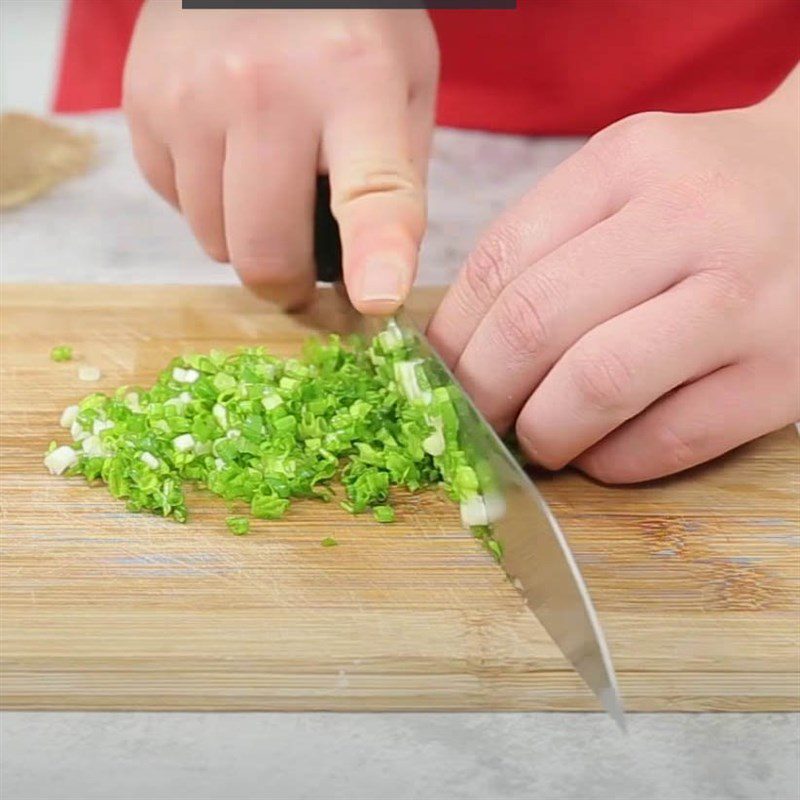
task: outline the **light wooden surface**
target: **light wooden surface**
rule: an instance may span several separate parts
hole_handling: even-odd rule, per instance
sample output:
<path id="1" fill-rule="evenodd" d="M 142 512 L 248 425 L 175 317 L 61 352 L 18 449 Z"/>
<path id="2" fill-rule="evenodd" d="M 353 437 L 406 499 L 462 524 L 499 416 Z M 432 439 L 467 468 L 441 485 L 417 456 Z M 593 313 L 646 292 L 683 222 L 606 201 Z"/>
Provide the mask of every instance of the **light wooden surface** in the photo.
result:
<path id="1" fill-rule="evenodd" d="M 262 341 L 278 354 L 291 354 L 321 316 L 286 317 L 237 289 L 189 287 L 2 286 L 1 450 L 2 548 L 0 639 L 2 705 L 7 708 L 206 709 L 594 709 L 596 704 L 488 556 L 461 530 L 455 509 L 437 494 L 400 498 L 396 525 L 382 526 L 322 504 L 303 503 L 279 522 L 255 521 L 250 537 L 233 537 L 223 525 L 227 510 L 215 497 L 192 496 L 187 526 L 127 512 L 103 490 L 47 475 L 40 461 L 47 442 L 62 433 L 57 424 L 61 409 L 93 389 L 110 390 L 124 383 L 148 383 L 173 354 Z M 638 488 L 606 488 L 570 472 L 537 478 L 576 553 L 609 639 L 626 704 L 632 710 L 786 710 L 799 708 L 800 535 L 797 434 L 789 428 L 684 476 Z M 97 385 L 77 381 L 77 363 L 53 364 L 48 351 L 57 343 L 71 343 L 82 360 L 104 371 Z M 423 318 L 435 304 L 436 292 L 419 292 L 416 309 Z M 320 539 L 334 533 L 340 546 L 321 548 Z"/>

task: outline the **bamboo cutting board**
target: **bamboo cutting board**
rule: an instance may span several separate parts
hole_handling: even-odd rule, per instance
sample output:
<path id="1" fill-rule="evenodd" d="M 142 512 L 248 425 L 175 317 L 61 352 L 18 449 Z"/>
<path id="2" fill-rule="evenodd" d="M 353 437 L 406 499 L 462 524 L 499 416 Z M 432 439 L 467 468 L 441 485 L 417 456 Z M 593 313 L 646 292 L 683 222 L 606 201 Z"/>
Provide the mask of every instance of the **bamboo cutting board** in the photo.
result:
<path id="1" fill-rule="evenodd" d="M 174 354 L 258 342 L 285 356 L 330 313 L 331 295 L 320 300 L 323 313 L 288 318 L 238 289 L 198 287 L 6 286 L 2 288 L 2 551 L 0 641 L 2 705 L 7 708 L 71 709 L 595 709 L 596 704 L 497 567 L 460 526 L 456 508 L 437 494 L 399 498 L 398 523 L 384 527 L 326 504 L 302 503 L 279 522 L 255 521 L 249 537 L 233 537 L 225 527 L 226 508 L 220 500 L 199 494 L 190 498 L 190 522 L 184 526 L 149 516 L 129 514 L 103 490 L 45 474 L 41 457 L 50 439 L 63 434 L 57 423 L 61 409 L 94 389 L 111 390 L 122 384 L 147 384 Z M 633 710 L 786 710 L 799 708 L 800 544 L 797 434 L 789 428 L 739 450 L 725 459 L 673 479 L 634 488 L 603 488 L 572 472 L 540 477 L 540 486 L 561 521 L 594 597 L 616 664 L 626 705 Z M 53 364 L 48 357 L 53 344 L 72 344 L 80 360 L 102 368 L 102 379 L 94 385 L 77 381 L 77 363 Z M 416 311 L 424 318 L 439 294 L 419 291 Z M 319 546 L 332 533 L 341 543 L 334 549 Z"/>

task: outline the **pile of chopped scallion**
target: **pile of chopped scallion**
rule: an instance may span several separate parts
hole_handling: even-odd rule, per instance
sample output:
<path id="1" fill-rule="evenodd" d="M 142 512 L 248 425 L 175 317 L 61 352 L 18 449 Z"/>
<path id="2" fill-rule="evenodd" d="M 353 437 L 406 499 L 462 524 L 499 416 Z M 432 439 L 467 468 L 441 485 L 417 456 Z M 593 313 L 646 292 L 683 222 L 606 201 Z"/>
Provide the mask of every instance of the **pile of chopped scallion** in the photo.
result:
<path id="1" fill-rule="evenodd" d="M 387 524 L 395 519 L 389 488 L 396 485 L 412 492 L 441 485 L 461 507 L 463 523 L 499 558 L 500 546 L 492 537 L 476 471 L 458 440 L 458 418 L 448 386 L 431 387 L 423 359 L 415 357 L 414 346 L 393 322 L 370 342 L 355 339 L 345 344 L 335 335 L 326 342 L 308 340 L 300 358 L 280 359 L 255 346 L 232 353 L 216 351 L 174 359 L 149 390 L 122 387 L 112 396 L 96 392 L 64 410 L 60 424 L 71 432 L 73 445 L 51 444 L 44 463 L 53 474 L 82 475 L 88 482 L 103 481 L 113 496 L 125 500 L 130 511 L 148 510 L 184 522 L 187 516 L 183 485 L 188 482 L 207 489 L 230 502 L 248 503 L 253 518 L 276 519 L 284 515 L 295 497 L 332 501 L 335 481 L 343 485 L 342 507 L 355 515 L 371 510 L 377 521 Z M 248 517 L 230 517 L 227 526 L 240 536 L 249 530 Z"/>

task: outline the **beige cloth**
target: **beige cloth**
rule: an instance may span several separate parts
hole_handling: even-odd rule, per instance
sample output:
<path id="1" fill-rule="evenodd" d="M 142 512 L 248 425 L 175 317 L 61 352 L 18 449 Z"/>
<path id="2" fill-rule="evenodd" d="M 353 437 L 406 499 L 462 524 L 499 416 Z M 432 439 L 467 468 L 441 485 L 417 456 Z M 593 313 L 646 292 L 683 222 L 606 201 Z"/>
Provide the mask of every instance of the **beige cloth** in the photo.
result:
<path id="1" fill-rule="evenodd" d="M 63 181 L 86 170 L 91 162 L 95 149 L 95 138 L 90 134 L 75 133 L 62 126 L 28 114 L 11 112 L 0 115 L 0 209 L 7 209 L 24 204 L 44 193 Z"/>

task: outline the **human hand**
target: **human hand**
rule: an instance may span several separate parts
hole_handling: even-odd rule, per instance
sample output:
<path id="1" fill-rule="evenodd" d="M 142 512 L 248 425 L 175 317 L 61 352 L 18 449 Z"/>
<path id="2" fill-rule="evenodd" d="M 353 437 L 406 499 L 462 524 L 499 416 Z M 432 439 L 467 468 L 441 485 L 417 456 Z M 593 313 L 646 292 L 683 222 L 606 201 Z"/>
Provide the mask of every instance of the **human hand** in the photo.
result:
<path id="1" fill-rule="evenodd" d="M 314 192 L 317 173 L 330 173 L 332 209 L 341 229 L 344 280 L 355 306 L 365 313 L 387 313 L 400 306 L 414 279 L 419 244 L 426 222 L 425 181 L 438 73 L 438 48 L 426 11 L 183 11 L 178 0 L 149 0 L 142 9 L 130 48 L 124 79 L 124 102 L 136 159 L 151 186 L 185 215 L 196 238 L 213 259 L 232 262 L 243 282 L 264 291 L 290 309 L 308 302 L 314 290 L 313 237 Z"/>
<path id="2" fill-rule="evenodd" d="M 798 70 L 769 100 L 748 109 L 697 114 L 648 113 L 630 117 L 602 131 L 497 221 L 481 240 L 429 325 L 429 336 L 492 423 L 503 432 L 515 423 L 519 442 L 533 461 L 553 470 L 571 462 L 600 481 L 622 483 L 656 478 L 695 465 L 800 417 L 800 274 L 798 233 L 800 180 Z"/>

